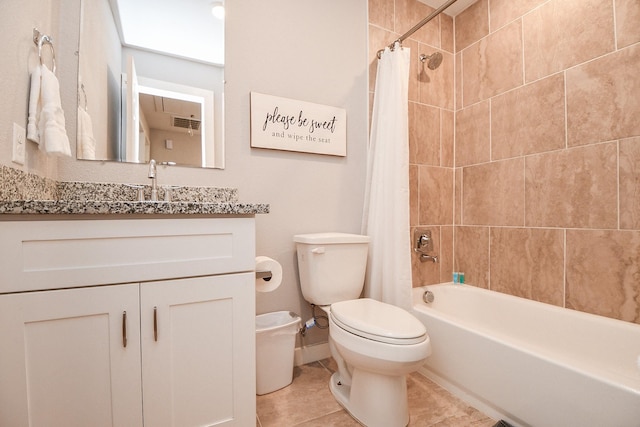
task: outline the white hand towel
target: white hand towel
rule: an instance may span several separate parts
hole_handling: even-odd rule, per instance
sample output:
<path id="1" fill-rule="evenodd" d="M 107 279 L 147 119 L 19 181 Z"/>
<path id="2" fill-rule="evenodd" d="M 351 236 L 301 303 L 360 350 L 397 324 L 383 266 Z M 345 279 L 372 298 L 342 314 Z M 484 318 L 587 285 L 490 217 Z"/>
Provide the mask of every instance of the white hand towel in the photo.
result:
<path id="1" fill-rule="evenodd" d="M 38 64 L 31 74 L 30 95 L 29 99 L 27 131 L 27 139 L 39 144 L 38 121 L 41 107 L 40 102 L 41 71 L 40 66 Z"/>
<path id="2" fill-rule="evenodd" d="M 41 98 L 42 108 L 39 121 L 40 141 L 40 148 L 46 152 L 51 154 L 67 156 L 71 156 L 70 146 L 65 127 L 65 122 L 64 113 L 61 106 L 59 87 L 59 83 L 54 73 L 49 70 L 46 65 L 42 65 L 41 90 Z"/>
<path id="3" fill-rule="evenodd" d="M 77 147 L 76 146 L 77 154 L 77 158 L 91 160 L 95 160 L 95 154 L 96 142 L 93 134 L 91 117 L 85 109 L 79 106 L 78 109 L 78 116 Z"/>

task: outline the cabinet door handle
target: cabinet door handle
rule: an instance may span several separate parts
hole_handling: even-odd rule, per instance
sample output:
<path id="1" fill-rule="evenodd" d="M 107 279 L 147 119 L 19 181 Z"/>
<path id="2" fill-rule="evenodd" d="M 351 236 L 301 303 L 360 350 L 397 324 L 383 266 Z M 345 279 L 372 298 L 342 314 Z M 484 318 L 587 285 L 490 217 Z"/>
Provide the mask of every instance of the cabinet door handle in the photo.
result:
<path id="1" fill-rule="evenodd" d="M 154 341 L 158 342 L 158 334 L 157 315 L 157 307 L 154 307 L 153 319 L 154 333 Z"/>
<path id="2" fill-rule="evenodd" d="M 126 311 L 123 311 L 122 320 L 122 331 L 123 347 L 126 348 L 127 346 L 127 329 L 126 324 L 127 316 Z"/>

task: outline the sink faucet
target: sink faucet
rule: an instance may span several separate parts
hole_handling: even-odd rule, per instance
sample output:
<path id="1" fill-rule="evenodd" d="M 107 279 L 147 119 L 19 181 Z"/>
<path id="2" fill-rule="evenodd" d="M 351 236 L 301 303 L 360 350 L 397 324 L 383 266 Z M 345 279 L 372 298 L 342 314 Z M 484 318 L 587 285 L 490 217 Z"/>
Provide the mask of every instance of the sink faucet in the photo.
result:
<path id="1" fill-rule="evenodd" d="M 152 181 L 151 197 L 150 200 L 153 201 L 157 201 L 158 199 L 157 180 L 157 174 L 156 161 L 153 159 L 151 159 L 149 165 L 149 171 L 148 176 Z"/>

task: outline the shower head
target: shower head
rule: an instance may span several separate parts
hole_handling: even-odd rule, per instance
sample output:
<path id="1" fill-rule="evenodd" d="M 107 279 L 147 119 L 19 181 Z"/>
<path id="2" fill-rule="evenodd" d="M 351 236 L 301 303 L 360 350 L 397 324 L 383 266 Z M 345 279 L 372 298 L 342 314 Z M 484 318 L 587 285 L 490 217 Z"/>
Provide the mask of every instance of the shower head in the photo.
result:
<path id="1" fill-rule="evenodd" d="M 438 52 L 434 52 L 433 54 L 429 55 L 422 54 L 418 57 L 422 63 L 426 62 L 429 69 L 434 70 L 438 68 L 441 64 L 443 59 L 443 57 L 442 53 Z"/>

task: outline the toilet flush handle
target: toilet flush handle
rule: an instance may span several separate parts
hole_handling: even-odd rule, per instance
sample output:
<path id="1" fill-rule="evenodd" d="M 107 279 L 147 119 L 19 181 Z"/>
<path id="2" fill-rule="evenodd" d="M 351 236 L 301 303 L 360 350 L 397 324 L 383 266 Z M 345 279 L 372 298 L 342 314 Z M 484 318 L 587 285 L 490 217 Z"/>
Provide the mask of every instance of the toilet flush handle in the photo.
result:
<path id="1" fill-rule="evenodd" d="M 323 247 L 312 248 L 311 252 L 315 254 L 324 254 L 325 252 L 325 248 Z"/>

